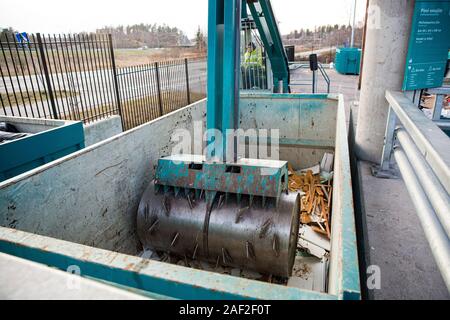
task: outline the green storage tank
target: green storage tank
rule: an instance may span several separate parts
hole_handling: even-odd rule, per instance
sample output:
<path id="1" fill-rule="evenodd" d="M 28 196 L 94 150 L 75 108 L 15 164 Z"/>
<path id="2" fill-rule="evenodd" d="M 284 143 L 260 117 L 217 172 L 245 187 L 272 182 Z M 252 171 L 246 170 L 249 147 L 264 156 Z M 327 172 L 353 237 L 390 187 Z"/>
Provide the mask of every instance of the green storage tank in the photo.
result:
<path id="1" fill-rule="evenodd" d="M 335 64 L 335 68 L 339 73 L 344 74 L 349 74 L 358 75 L 360 71 L 361 49 L 357 48 L 351 48 L 343 47 L 341 48 L 337 48 L 336 51 Z"/>

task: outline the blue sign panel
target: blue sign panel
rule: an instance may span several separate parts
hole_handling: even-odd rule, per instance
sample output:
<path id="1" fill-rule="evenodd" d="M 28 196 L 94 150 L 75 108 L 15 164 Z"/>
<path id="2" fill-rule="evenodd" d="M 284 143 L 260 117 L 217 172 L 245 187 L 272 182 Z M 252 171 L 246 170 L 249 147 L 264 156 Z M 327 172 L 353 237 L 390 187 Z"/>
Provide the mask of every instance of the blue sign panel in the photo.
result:
<path id="1" fill-rule="evenodd" d="M 27 33 L 23 32 L 21 33 L 16 33 L 16 39 L 18 43 L 23 44 L 29 43 L 29 39 Z"/>
<path id="2" fill-rule="evenodd" d="M 402 90 L 412 90 L 439 87 L 442 85 L 446 69 L 448 53 L 450 46 L 450 0 L 417 0 L 415 6 L 407 57 L 403 86 Z"/>

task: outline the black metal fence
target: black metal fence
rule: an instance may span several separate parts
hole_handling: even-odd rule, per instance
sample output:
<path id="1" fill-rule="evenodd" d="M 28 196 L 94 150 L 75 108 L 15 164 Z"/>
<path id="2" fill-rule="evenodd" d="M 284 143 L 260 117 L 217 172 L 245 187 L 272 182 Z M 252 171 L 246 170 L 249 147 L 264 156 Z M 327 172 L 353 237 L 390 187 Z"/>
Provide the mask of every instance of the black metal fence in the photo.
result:
<path id="1" fill-rule="evenodd" d="M 38 33 L 28 35 L 27 41 L 20 41 L 12 34 L 4 34 L 0 42 L 0 104 L 1 110 L 4 115 L 75 120 L 93 121 L 102 117 L 120 112 L 120 101 L 118 97 L 118 88 L 115 73 L 114 56 L 111 35 L 88 34 L 68 35 L 42 35 Z"/>
<path id="2" fill-rule="evenodd" d="M 11 34 L 3 36 L 0 41 L 0 114 L 15 116 L 74 120 L 81 120 L 87 123 L 114 114 L 121 114 L 123 129 L 127 130 L 191 103 L 206 96 L 206 59 L 184 59 L 120 68 L 116 68 L 111 34 L 48 35 L 44 36 L 38 33 L 34 35 L 29 35 L 27 41 L 19 41 Z M 193 73 L 188 72 L 192 67 Z"/>
<path id="3" fill-rule="evenodd" d="M 125 130 L 149 121 L 191 103 L 191 94 L 189 86 L 189 76 L 188 59 L 183 60 L 165 61 L 163 62 L 119 68 L 117 74 L 119 82 L 119 88 L 122 104 L 122 114 Z"/>

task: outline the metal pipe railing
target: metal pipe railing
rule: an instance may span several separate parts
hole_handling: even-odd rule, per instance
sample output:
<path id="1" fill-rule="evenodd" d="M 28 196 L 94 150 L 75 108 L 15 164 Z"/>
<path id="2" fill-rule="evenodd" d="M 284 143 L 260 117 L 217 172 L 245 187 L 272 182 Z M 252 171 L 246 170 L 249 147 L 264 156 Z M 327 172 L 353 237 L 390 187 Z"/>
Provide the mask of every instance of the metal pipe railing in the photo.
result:
<path id="1" fill-rule="evenodd" d="M 388 119 L 388 124 L 394 116 L 408 133 L 421 153 L 448 193 L 450 193 L 450 146 L 448 136 L 419 110 L 402 92 L 396 92 L 386 91 L 386 97 L 392 110 L 391 119 Z M 386 138 L 393 136 L 394 132 L 386 132 Z M 385 150 L 385 152 L 390 152 L 390 150 Z"/>
<path id="2" fill-rule="evenodd" d="M 417 176 L 421 182 L 425 192 L 447 234 L 450 235 L 450 203 L 448 195 L 434 173 L 428 165 L 425 159 L 409 137 L 407 132 L 403 129 L 398 129 L 396 132 L 396 137 L 410 162 Z"/>
<path id="3" fill-rule="evenodd" d="M 431 250 L 448 289 L 450 292 L 450 197 L 449 193 L 450 187 L 450 140 L 444 132 L 440 129 L 417 108 L 402 92 L 394 92 L 386 91 L 386 98 L 389 103 L 389 109 L 384 143 L 379 172 L 388 172 L 390 165 L 390 158 L 393 154 L 413 204 Z"/>
<path id="4" fill-rule="evenodd" d="M 394 149 L 394 156 L 401 173 L 407 189 L 416 210 L 416 212 L 438 267 L 449 291 L 450 291 L 450 243 L 448 237 L 440 224 L 432 207 L 429 202 L 422 186 L 421 182 L 417 177 L 405 153 L 399 149 Z"/>

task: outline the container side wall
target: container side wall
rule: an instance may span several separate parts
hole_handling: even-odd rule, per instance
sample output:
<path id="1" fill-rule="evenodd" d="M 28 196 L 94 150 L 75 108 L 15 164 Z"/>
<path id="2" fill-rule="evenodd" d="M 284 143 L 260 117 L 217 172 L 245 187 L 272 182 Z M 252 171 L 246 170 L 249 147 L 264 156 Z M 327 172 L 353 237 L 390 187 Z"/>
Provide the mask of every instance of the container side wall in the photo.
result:
<path id="1" fill-rule="evenodd" d="M 170 140 L 173 131 L 182 127 L 192 131 L 192 124 L 195 119 L 201 120 L 204 116 L 205 100 L 203 100 L 150 122 L 115 136 L 82 150 L 0 183 L 0 225 L 78 243 L 135 255 L 139 249 L 138 239 L 135 233 L 135 216 L 140 197 L 153 175 L 157 160 L 160 156 L 169 155 L 175 142 Z"/>

